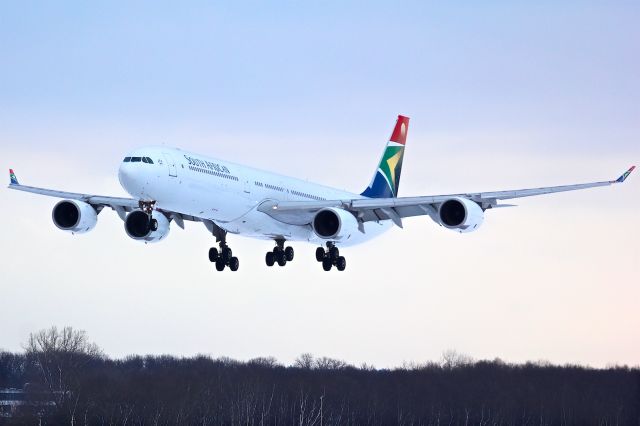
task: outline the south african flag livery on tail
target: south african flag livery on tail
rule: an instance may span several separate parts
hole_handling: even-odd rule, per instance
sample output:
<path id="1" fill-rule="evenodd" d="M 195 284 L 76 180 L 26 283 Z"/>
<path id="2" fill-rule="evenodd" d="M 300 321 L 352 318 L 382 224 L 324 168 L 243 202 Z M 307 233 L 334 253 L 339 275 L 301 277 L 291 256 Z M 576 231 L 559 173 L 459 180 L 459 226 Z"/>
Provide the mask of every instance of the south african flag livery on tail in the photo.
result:
<path id="1" fill-rule="evenodd" d="M 15 185 L 19 185 L 19 183 L 15 175 L 13 170 L 11 169 L 9 170 L 10 174 L 10 184 Z"/>
<path id="2" fill-rule="evenodd" d="M 390 198 L 397 197 L 400 180 L 404 152 L 409 122 L 409 118 L 399 114 L 394 130 L 382 156 L 382 158 L 370 184 L 361 195 L 370 198 Z"/>
<path id="3" fill-rule="evenodd" d="M 635 168 L 635 166 L 631 166 L 630 168 L 617 179 L 613 182 L 620 183 L 621 183 L 625 181 L 626 179 Z"/>

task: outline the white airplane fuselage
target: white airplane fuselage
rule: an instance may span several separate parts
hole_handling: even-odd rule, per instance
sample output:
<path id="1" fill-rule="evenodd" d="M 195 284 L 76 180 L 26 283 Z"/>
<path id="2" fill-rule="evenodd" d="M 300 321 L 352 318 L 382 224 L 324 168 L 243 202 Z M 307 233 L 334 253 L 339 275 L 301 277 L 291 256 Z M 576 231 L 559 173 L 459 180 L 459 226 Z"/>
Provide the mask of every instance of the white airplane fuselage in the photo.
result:
<path id="1" fill-rule="evenodd" d="M 139 148 L 129 154 L 126 158 L 151 158 L 154 164 L 141 161 L 130 161 L 121 163 L 118 174 L 121 185 L 132 197 L 156 202 L 156 207 L 161 210 L 176 211 L 202 219 L 210 220 L 229 233 L 270 240 L 281 238 L 292 241 L 305 241 L 316 244 L 322 244 L 327 241 L 318 237 L 310 225 L 286 224 L 256 209 L 264 201 L 310 201 L 365 198 L 360 195 L 305 181 L 173 148 L 161 147 Z M 364 223 L 364 232 L 355 232 L 349 238 L 337 243 L 344 246 L 362 243 L 375 237 L 394 226 L 389 219 Z"/>

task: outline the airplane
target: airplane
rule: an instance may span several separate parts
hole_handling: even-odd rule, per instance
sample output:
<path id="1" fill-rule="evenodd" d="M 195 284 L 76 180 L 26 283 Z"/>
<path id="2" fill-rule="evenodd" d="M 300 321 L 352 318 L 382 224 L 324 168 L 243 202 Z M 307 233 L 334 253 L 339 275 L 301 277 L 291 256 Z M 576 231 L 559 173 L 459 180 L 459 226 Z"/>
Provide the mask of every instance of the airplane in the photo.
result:
<path id="1" fill-rule="evenodd" d="M 96 227 L 98 214 L 108 206 L 123 220 L 125 232 L 130 238 L 148 243 L 164 240 L 169 233 L 171 221 L 184 230 L 185 221 L 202 222 L 218 243 L 218 247 L 211 247 L 208 254 L 217 271 L 238 271 L 239 261 L 229 246 L 226 235 L 233 234 L 274 241 L 276 246 L 265 254 L 265 263 L 270 267 L 276 264 L 283 266 L 294 259 L 294 248 L 284 245 L 288 241 L 301 241 L 317 244 L 316 260 L 321 263 L 324 271 L 345 270 L 347 261 L 338 248 L 369 241 L 394 226 L 403 227 L 403 219 L 415 216 L 428 216 L 436 223 L 450 230 L 465 233 L 477 230 L 483 222 L 485 210 L 512 205 L 498 202 L 504 200 L 611 185 L 624 182 L 636 166 L 630 168 L 615 180 L 570 185 L 503 191 L 405 197 L 398 196 L 409 118 L 400 114 L 369 184 L 361 194 L 353 193 L 173 148 L 155 146 L 136 149 L 125 156 L 119 167 L 118 176 L 121 185 L 132 198 L 123 198 L 68 192 L 21 185 L 11 168 L 9 188 L 62 199 L 53 207 L 52 220 L 59 229 L 76 234 L 86 233 Z"/>

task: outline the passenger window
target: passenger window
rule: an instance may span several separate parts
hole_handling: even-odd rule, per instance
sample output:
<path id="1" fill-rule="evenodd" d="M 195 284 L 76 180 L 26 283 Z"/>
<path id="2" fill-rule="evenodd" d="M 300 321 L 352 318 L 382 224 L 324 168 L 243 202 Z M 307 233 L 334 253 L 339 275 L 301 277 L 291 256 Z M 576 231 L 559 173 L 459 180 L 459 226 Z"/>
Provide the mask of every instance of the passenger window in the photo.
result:
<path id="1" fill-rule="evenodd" d="M 123 161 L 124 162 L 130 162 L 131 158 L 132 157 L 125 157 Z"/>

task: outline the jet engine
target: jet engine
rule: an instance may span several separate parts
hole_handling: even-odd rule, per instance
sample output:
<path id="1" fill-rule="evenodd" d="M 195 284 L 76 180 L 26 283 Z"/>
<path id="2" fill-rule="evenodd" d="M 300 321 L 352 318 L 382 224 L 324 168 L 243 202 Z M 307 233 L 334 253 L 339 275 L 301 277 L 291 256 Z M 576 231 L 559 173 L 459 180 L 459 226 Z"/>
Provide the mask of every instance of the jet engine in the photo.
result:
<path id="1" fill-rule="evenodd" d="M 127 215 L 124 222 L 126 232 L 129 237 L 135 240 L 139 240 L 147 242 L 157 242 L 163 239 L 169 234 L 170 226 L 169 221 L 165 215 L 157 211 L 153 211 L 150 221 L 148 214 L 140 210 L 135 210 Z"/>
<path id="2" fill-rule="evenodd" d="M 317 212 L 312 222 L 312 226 L 314 231 L 318 237 L 329 240 L 346 240 L 354 233 L 358 231 L 358 224 L 357 220 L 353 214 L 343 209 L 337 208 L 326 208 Z"/>
<path id="3" fill-rule="evenodd" d="M 438 212 L 438 216 L 440 223 L 447 228 L 463 233 L 474 231 L 483 223 L 484 217 L 484 213 L 481 207 L 476 203 L 468 199 L 460 197 L 456 197 L 444 201 L 440 206 Z"/>
<path id="4" fill-rule="evenodd" d="M 93 229 L 97 223 L 97 212 L 92 206 L 84 202 L 76 200 L 62 200 L 55 205 L 52 212 L 52 218 L 55 225 L 62 230 L 74 233 L 84 233 Z"/>

